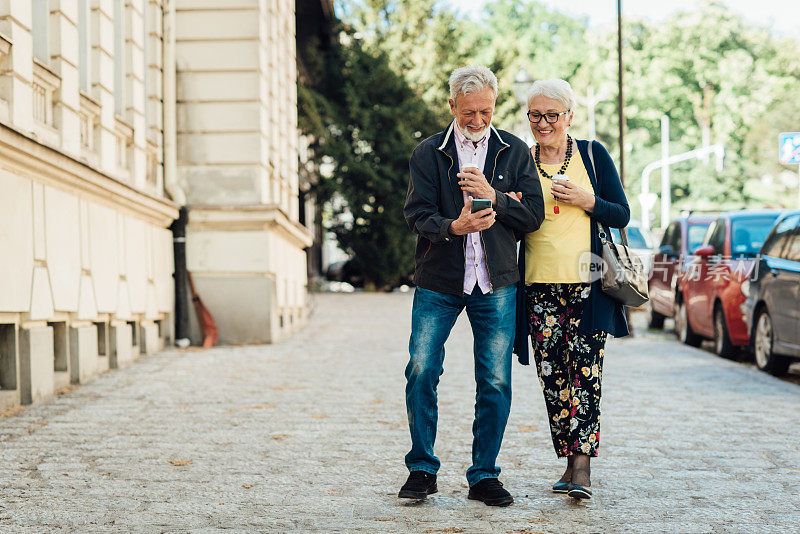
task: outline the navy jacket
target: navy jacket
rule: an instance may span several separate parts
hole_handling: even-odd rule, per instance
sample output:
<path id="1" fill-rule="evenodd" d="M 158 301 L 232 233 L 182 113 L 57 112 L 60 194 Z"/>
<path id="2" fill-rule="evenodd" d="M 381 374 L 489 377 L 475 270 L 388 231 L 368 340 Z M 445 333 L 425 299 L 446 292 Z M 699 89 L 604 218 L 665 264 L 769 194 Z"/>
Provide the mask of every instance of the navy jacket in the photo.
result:
<path id="1" fill-rule="evenodd" d="M 591 162 L 588 155 L 589 142 L 585 140 L 577 140 L 577 146 L 595 192 L 595 207 L 591 215 L 591 252 L 598 255 L 602 255 L 602 245 L 599 233 L 599 223 L 608 227 L 623 228 L 630 222 L 630 209 L 617 170 L 607 150 L 598 142 L 593 142 L 594 148 L 593 153 L 597 175 L 593 171 Z M 589 299 L 582 315 L 579 329 L 583 332 L 604 331 L 616 337 L 623 337 L 629 335 L 628 327 L 623 306 L 602 291 L 601 280 L 596 280 L 592 285 Z M 525 300 L 525 246 L 520 247 L 518 266 L 520 277 L 517 295 L 517 321 L 514 351 L 518 356 L 520 363 L 527 365 L 529 361 L 529 339 Z"/>
<path id="2" fill-rule="evenodd" d="M 459 215 L 464 206 L 463 194 L 458 182 L 459 167 L 452 122 L 447 129 L 425 140 L 416 147 L 410 159 L 410 177 L 407 196 L 403 212 L 409 228 L 418 235 L 415 253 L 415 267 L 414 282 L 417 286 L 443 293 L 462 295 L 465 275 L 465 254 L 466 236 L 456 236 L 449 233 L 450 225 Z M 492 227 L 480 233 L 492 289 L 497 289 L 518 282 L 519 276 L 517 265 L 517 242 L 525 233 L 537 230 L 545 216 L 541 187 L 529 149 L 523 141 L 509 133 L 491 127 L 484 170 L 485 177 L 496 191 L 496 219 Z M 503 193 L 512 191 L 523 193 L 522 202 L 512 199 Z"/>

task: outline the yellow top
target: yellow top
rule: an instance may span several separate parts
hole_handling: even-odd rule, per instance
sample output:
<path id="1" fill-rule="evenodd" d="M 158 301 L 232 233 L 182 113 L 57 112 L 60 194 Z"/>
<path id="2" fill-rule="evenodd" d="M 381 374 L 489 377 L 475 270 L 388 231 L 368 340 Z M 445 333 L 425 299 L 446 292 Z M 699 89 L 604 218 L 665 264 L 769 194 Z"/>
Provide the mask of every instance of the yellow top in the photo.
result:
<path id="1" fill-rule="evenodd" d="M 555 200 L 550 191 L 553 180 L 540 175 L 545 207 L 545 219 L 537 231 L 525 235 L 526 268 L 525 283 L 568 283 L 589 282 L 589 273 L 587 269 L 580 269 L 581 256 L 591 251 L 591 233 L 590 218 L 584 210 L 578 207 L 558 202 L 559 214 L 554 213 Z M 594 190 L 578 150 L 574 149 L 573 154 L 565 174 L 569 177 L 569 181 L 594 194 Z M 553 177 L 560 170 L 561 164 L 541 164 L 542 169 Z"/>

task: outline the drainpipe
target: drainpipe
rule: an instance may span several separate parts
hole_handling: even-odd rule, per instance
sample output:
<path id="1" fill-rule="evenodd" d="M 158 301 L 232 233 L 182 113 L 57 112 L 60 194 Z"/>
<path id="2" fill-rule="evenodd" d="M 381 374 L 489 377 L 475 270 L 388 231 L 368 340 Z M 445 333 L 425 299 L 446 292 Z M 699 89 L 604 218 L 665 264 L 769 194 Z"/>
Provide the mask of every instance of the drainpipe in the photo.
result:
<path id="1" fill-rule="evenodd" d="M 178 183 L 177 166 L 177 122 L 176 101 L 177 97 L 176 82 L 176 46 L 175 27 L 176 17 L 175 0 L 166 0 L 163 9 L 163 74 L 162 78 L 163 90 L 163 136 L 164 186 L 167 193 L 174 202 L 180 205 L 179 217 L 171 224 L 173 235 L 175 306 L 175 322 L 174 337 L 176 345 L 183 348 L 189 346 L 189 306 L 187 288 L 188 281 L 186 263 L 186 227 L 188 219 L 185 193 Z"/>
<path id="2" fill-rule="evenodd" d="M 165 189 L 172 200 L 182 206 L 186 205 L 186 195 L 178 183 L 177 168 L 177 119 L 176 102 L 177 98 L 176 81 L 176 44 L 175 23 L 176 19 L 175 0 L 166 0 L 163 10 L 163 74 L 162 78 L 163 88 L 163 129 Z"/>

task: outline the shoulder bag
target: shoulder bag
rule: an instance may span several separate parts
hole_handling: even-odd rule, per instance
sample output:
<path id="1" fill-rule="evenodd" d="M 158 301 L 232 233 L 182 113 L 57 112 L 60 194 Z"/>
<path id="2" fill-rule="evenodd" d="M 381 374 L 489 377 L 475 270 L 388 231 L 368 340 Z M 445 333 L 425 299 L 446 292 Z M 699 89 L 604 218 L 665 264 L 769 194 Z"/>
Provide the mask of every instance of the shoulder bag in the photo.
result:
<path id="1" fill-rule="evenodd" d="M 639 307 L 649 300 L 647 275 L 645 267 L 641 259 L 631 253 L 628 247 L 627 232 L 625 228 L 620 228 L 620 233 L 622 244 L 613 243 L 611 234 L 607 227 L 594 220 L 597 225 L 602 245 L 601 287 L 604 293 L 624 305 L 632 307 Z M 593 154 L 593 148 L 594 142 L 590 140 L 588 154 L 597 181 L 597 176 Z"/>

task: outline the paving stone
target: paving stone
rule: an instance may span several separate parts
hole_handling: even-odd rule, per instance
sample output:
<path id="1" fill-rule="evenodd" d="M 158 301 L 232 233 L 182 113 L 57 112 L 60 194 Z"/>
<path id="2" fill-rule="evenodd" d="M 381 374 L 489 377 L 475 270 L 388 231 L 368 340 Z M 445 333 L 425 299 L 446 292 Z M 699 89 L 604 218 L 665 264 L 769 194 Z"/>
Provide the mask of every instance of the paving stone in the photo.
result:
<path id="1" fill-rule="evenodd" d="M 219 347 L 204 351 L 167 350 L 101 376 L 89 384 L 0 421 L 0 532 L 80 531 L 191 532 L 453 532 L 476 533 L 545 532 L 792 532 L 800 522 L 800 450 L 797 446 L 800 387 L 657 334 L 609 342 L 605 357 L 601 456 L 593 462 L 594 499 L 580 503 L 549 492 L 564 466 L 553 454 L 541 391 L 533 368 L 514 365 L 514 401 L 500 458 L 501 478 L 517 500 L 510 508 L 496 509 L 466 499 L 465 471 L 469 465 L 474 392 L 471 334 L 465 316 L 460 318 L 446 347 L 445 371 L 439 388 L 440 418 L 436 451 L 442 462 L 438 493 L 417 504 L 399 500 L 395 494 L 407 475 L 402 459 L 410 446 L 403 395 L 412 297 L 402 294 L 313 295 L 315 311 L 307 328 L 282 343 L 266 346 Z"/>

